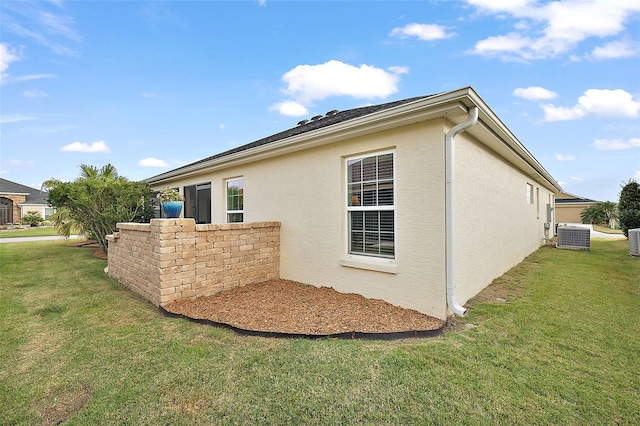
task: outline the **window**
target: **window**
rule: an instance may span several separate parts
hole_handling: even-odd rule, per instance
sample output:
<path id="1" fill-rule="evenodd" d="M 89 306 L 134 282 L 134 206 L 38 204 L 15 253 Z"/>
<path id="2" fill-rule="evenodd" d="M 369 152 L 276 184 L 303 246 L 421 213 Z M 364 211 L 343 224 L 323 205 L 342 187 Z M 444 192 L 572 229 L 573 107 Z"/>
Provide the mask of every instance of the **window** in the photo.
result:
<path id="1" fill-rule="evenodd" d="M 243 178 L 228 179 L 226 183 L 227 201 L 227 223 L 232 223 L 243 222 Z"/>
<path id="2" fill-rule="evenodd" d="M 49 220 L 50 216 L 55 213 L 55 209 L 51 207 L 45 207 L 45 215 L 44 219 L 47 220 Z"/>
<path id="3" fill-rule="evenodd" d="M 534 202 L 533 196 L 534 198 L 533 189 L 533 185 L 532 185 L 528 183 L 526 185 L 526 191 L 527 203 L 529 204 L 533 204 Z"/>
<path id="4" fill-rule="evenodd" d="M 13 202 L 10 198 L 0 197 L 0 225 L 5 225 L 8 223 L 13 223 Z"/>
<path id="5" fill-rule="evenodd" d="M 189 186 L 184 186 L 184 218 L 194 218 L 197 224 L 211 223 L 211 185 L 210 182 Z"/>
<path id="6" fill-rule="evenodd" d="M 394 185 L 394 153 L 384 153 L 383 154 L 347 159 L 347 193 L 348 231 L 348 254 L 388 258 L 395 259 L 395 208 Z"/>

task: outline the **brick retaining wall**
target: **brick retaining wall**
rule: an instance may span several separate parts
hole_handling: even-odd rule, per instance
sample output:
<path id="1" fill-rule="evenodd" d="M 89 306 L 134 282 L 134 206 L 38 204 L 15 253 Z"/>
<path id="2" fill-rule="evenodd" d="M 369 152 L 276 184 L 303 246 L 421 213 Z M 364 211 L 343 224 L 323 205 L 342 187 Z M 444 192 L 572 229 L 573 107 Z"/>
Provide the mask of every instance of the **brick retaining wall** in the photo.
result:
<path id="1" fill-rule="evenodd" d="M 280 222 L 263 222 L 228 224 L 214 224 L 196 225 L 194 219 L 152 219 L 149 224 L 117 223 L 119 231 L 106 237 L 109 243 L 108 258 L 108 275 L 158 306 L 162 306 L 173 301 L 211 295 L 223 290 L 252 283 L 279 278 L 280 250 Z"/>

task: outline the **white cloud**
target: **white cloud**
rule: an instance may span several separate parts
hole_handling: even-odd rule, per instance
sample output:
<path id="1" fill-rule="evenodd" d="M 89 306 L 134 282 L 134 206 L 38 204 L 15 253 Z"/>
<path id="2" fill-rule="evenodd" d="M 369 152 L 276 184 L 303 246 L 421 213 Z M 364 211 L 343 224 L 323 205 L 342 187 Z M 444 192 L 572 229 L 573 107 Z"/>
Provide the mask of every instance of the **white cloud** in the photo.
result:
<path id="1" fill-rule="evenodd" d="M 575 156 L 571 155 L 560 154 L 556 154 L 554 158 L 558 161 L 571 161 L 575 160 Z"/>
<path id="2" fill-rule="evenodd" d="M 68 152 L 74 152 L 97 153 L 107 153 L 111 150 L 104 141 L 96 141 L 89 145 L 88 143 L 79 142 L 75 142 L 67 145 L 61 148 L 61 151 Z"/>
<path id="3" fill-rule="evenodd" d="M 52 8 L 56 4 L 51 2 L 23 2 L 3 2 L 3 8 L 2 21 L 3 31 L 30 40 L 47 47 L 59 55 L 76 55 L 77 47 L 83 38 L 74 30 L 75 22 L 71 16 L 59 13 L 59 8 Z"/>
<path id="4" fill-rule="evenodd" d="M 510 53 L 519 51 L 530 45 L 531 45 L 531 40 L 516 33 L 512 33 L 502 36 L 491 36 L 484 40 L 477 42 L 472 52 L 472 53 L 484 56 L 496 56 L 508 59 Z"/>
<path id="5" fill-rule="evenodd" d="M 20 57 L 13 51 L 9 49 L 8 45 L 4 43 L 0 43 L 0 72 L 5 72 L 8 68 L 10 63 L 20 60 Z"/>
<path id="6" fill-rule="evenodd" d="M 387 69 L 392 73 L 397 75 L 404 74 L 409 74 L 409 68 L 405 66 L 392 66 Z"/>
<path id="7" fill-rule="evenodd" d="M 570 177 L 570 179 L 576 182 L 581 182 L 585 179 L 579 177 L 575 177 L 574 176 Z"/>
<path id="8" fill-rule="evenodd" d="M 634 177 L 634 178 L 636 182 L 640 182 L 640 170 L 639 170 L 635 172 Z"/>
<path id="9" fill-rule="evenodd" d="M 227 124 L 221 123 L 218 126 L 218 128 L 221 130 L 225 130 L 227 126 L 225 125 Z"/>
<path id="10" fill-rule="evenodd" d="M 47 78 L 52 78 L 56 76 L 50 74 L 38 74 L 19 76 L 16 77 L 6 74 L 1 82 L 4 84 L 16 84 L 35 80 Z"/>
<path id="11" fill-rule="evenodd" d="M 143 92 L 142 95 L 145 98 L 156 99 L 160 99 L 163 97 L 160 95 L 155 93 L 149 92 Z"/>
<path id="12" fill-rule="evenodd" d="M 23 92 L 23 96 L 27 98 L 48 98 L 49 96 L 47 92 L 37 89 L 33 89 L 31 90 L 27 90 Z"/>
<path id="13" fill-rule="evenodd" d="M 303 116 L 308 114 L 308 109 L 303 105 L 297 102 L 293 101 L 283 101 L 273 105 L 268 109 L 271 111 L 276 111 L 283 115 L 290 116 Z"/>
<path id="14" fill-rule="evenodd" d="M 595 47 L 591 55 L 592 58 L 601 60 L 608 59 L 626 58 L 640 55 L 640 43 L 636 43 L 627 40 L 623 41 L 613 41 L 603 46 Z"/>
<path id="15" fill-rule="evenodd" d="M 151 157 L 146 158 L 142 159 L 137 163 L 138 166 L 145 167 L 168 167 L 168 164 L 163 160 Z"/>
<path id="16" fill-rule="evenodd" d="M 4 72 L 9 68 L 9 65 L 13 62 L 19 61 L 20 57 L 13 51 L 9 49 L 8 45 L 0 42 L 0 84 L 4 83 L 9 74 Z"/>
<path id="17" fill-rule="evenodd" d="M 284 74 L 282 78 L 286 85 L 284 92 L 298 102 L 304 105 L 311 102 L 324 99 L 331 96 L 350 96 L 361 99 L 376 98 L 384 98 L 398 91 L 399 78 L 395 67 L 388 71 L 369 65 L 354 66 L 335 60 L 331 60 L 323 64 L 315 65 L 300 65 Z M 402 72 L 406 74 L 406 68 L 401 68 Z"/>
<path id="18" fill-rule="evenodd" d="M 640 147 L 640 138 L 632 138 L 627 140 L 621 139 L 595 139 L 593 143 L 593 147 L 597 150 L 623 150 L 638 147 Z"/>
<path id="19" fill-rule="evenodd" d="M 34 117 L 21 114 L 6 114 L 8 115 L 4 115 L 0 116 L 0 124 L 14 123 L 17 122 L 35 120 L 36 118 Z"/>
<path id="20" fill-rule="evenodd" d="M 622 33 L 629 18 L 640 10 L 640 2 L 633 0 L 603 1 L 599 0 L 569 0 L 553 1 L 519 0 L 515 1 L 503 0 L 466 0 L 470 5 L 475 6 L 480 14 L 495 15 L 500 19 L 509 18 L 518 19 L 514 26 L 515 31 L 506 35 L 492 36 L 478 42 L 472 52 L 479 55 L 499 57 L 503 59 L 521 59 L 528 60 L 555 57 L 573 50 L 583 41 L 591 37 L 599 38 L 612 37 Z"/>
<path id="21" fill-rule="evenodd" d="M 421 40 L 426 41 L 436 40 L 448 38 L 453 36 L 456 34 L 447 32 L 447 28 L 439 25 L 431 24 L 427 24 L 411 23 L 401 28 L 399 27 L 392 30 L 390 34 L 392 36 L 396 36 L 401 38 L 416 37 Z"/>
<path id="22" fill-rule="evenodd" d="M 629 118 L 635 118 L 639 116 L 640 110 L 640 102 L 634 100 L 631 94 L 621 89 L 607 90 L 609 89 L 588 89 L 583 95 L 579 97 L 577 104 L 572 107 L 558 107 L 551 104 L 546 104 L 542 105 L 545 115 L 545 121 L 559 121 L 580 119 L 588 115 L 592 115 L 600 117 Z"/>
<path id="23" fill-rule="evenodd" d="M 522 98 L 530 100 L 543 100 L 552 99 L 558 96 L 558 94 L 552 91 L 536 86 L 525 88 L 517 88 L 513 91 L 513 95 Z"/>
<path id="24" fill-rule="evenodd" d="M 34 165 L 34 161 L 30 160 L 9 160 L 9 164 L 13 166 L 19 167 L 30 166 Z"/>

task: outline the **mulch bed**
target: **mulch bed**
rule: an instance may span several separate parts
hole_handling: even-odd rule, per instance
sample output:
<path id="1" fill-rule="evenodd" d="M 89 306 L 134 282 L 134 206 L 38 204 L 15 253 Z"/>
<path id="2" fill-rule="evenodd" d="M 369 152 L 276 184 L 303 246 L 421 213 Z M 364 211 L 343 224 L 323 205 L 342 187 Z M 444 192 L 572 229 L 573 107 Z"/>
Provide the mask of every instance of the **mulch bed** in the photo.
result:
<path id="1" fill-rule="evenodd" d="M 340 293 L 332 288 L 307 285 L 293 281 L 278 279 L 226 290 L 211 296 L 201 297 L 194 300 L 182 300 L 163 306 L 167 312 L 184 316 L 190 318 L 225 324 L 237 329 L 280 334 L 318 336 L 352 333 L 402 333 L 418 331 L 439 331 L 444 327 L 445 321 L 426 315 L 414 310 L 398 307 L 378 299 L 369 299 L 353 293 Z"/>

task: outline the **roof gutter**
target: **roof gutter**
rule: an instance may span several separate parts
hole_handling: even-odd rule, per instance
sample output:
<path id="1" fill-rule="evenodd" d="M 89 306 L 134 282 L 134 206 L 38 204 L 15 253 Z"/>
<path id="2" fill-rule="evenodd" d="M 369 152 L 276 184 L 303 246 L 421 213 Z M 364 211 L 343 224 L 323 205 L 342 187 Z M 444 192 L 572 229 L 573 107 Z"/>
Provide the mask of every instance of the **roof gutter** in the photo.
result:
<path id="1" fill-rule="evenodd" d="M 460 316 L 464 316 L 466 309 L 458 304 L 456 297 L 455 262 L 454 263 L 455 249 L 455 235 L 454 231 L 455 217 L 454 199 L 455 197 L 455 156 L 454 147 L 455 137 L 460 133 L 472 127 L 478 120 L 478 108 L 475 106 L 469 109 L 468 118 L 463 122 L 456 125 L 447 132 L 445 139 L 445 214 L 446 276 L 446 291 L 448 307 L 456 314 Z"/>

